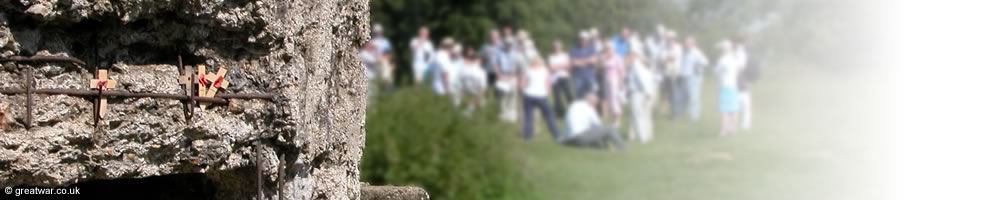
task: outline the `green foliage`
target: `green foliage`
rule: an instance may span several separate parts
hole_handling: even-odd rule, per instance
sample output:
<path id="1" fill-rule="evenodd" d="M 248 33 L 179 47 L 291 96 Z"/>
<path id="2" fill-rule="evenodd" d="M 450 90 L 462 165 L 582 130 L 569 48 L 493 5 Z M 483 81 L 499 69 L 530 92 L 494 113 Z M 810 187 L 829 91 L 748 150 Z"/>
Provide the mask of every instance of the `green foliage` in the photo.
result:
<path id="1" fill-rule="evenodd" d="M 418 185 L 428 190 L 433 199 L 458 199 L 465 200 L 488 199 L 526 199 L 530 188 L 520 169 L 516 137 L 509 134 L 517 132 L 497 120 L 496 110 L 484 110 L 471 115 L 464 115 L 455 109 L 448 98 L 436 96 L 430 91 L 421 87 L 413 87 L 400 90 L 390 95 L 377 97 L 375 107 L 369 108 L 366 130 L 367 134 L 362 166 L 362 180 L 373 184 Z"/>

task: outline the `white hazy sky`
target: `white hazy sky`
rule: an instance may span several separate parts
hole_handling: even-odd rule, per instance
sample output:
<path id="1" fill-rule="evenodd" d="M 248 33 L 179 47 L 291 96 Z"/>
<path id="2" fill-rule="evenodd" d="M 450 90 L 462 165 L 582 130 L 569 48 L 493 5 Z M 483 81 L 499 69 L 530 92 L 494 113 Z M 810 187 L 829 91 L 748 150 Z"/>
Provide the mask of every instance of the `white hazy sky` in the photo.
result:
<path id="1" fill-rule="evenodd" d="M 885 61 L 895 67 L 896 81 L 896 132 L 893 143 L 896 154 L 893 167 L 895 199 L 906 200 L 940 199 L 985 200 L 1000 200 L 1000 75 L 1000 51 L 996 51 L 1000 44 L 1000 1 L 959 0 L 943 1 L 918 0 L 908 1 L 885 1 L 887 10 L 878 17 L 884 21 L 886 43 L 885 50 L 888 56 Z"/>

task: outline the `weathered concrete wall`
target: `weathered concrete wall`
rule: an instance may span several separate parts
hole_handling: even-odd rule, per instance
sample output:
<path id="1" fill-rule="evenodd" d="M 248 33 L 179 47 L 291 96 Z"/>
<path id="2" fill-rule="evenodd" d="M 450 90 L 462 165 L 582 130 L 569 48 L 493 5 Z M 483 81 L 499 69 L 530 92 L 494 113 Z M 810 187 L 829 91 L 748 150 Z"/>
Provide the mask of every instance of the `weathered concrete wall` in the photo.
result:
<path id="1" fill-rule="evenodd" d="M 0 58 L 16 55 L 63 54 L 83 59 L 89 66 L 60 63 L 40 63 L 36 64 L 4 62 L 0 71 L 0 88 L 24 88 L 23 69 L 34 68 L 35 88 L 61 88 L 86 89 L 95 65 L 111 71 L 111 78 L 119 81 L 118 90 L 133 92 L 153 92 L 183 94 L 183 86 L 177 83 L 177 56 L 183 57 L 185 64 L 207 64 L 212 72 L 221 64 L 230 69 L 229 80 L 233 83 L 225 93 L 272 93 L 278 96 L 275 103 L 259 100 L 235 101 L 235 105 L 216 105 L 196 111 L 191 124 L 185 123 L 182 101 L 149 98 L 109 99 L 110 110 L 99 123 L 104 131 L 94 133 L 91 99 L 61 95 L 35 95 L 31 131 L 25 130 L 24 95 L 0 95 L 0 103 L 8 105 L 6 128 L 0 136 L 0 186 L 21 185 L 59 186 L 97 179 L 135 178 L 178 173 L 205 173 L 218 188 L 217 197 L 224 199 L 256 199 L 256 167 L 253 144 L 258 138 L 264 145 L 265 195 L 276 200 L 279 181 L 286 199 L 358 199 L 360 190 L 358 169 L 364 142 L 365 88 L 364 71 L 355 55 L 359 44 L 368 39 L 368 0 L 13 0 L 0 2 Z M 283 154 L 285 178 L 278 181 L 279 158 Z"/>

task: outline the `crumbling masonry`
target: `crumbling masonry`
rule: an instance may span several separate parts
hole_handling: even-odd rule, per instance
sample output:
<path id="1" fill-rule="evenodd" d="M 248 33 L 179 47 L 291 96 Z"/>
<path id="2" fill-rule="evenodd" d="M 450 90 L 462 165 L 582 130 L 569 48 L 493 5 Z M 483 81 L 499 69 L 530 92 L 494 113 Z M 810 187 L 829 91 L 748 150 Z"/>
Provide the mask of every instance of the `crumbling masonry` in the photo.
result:
<path id="1" fill-rule="evenodd" d="M 254 199 L 261 195 L 266 199 L 357 199 L 361 197 L 358 169 L 364 142 L 365 88 L 364 71 L 355 53 L 360 44 L 368 39 L 368 0 L 11 0 L 0 2 L 0 61 L 0 90 L 41 89 L 87 90 L 98 69 L 105 70 L 117 84 L 113 91 L 128 93 L 155 93 L 185 95 L 186 86 L 177 82 L 183 72 L 179 62 L 187 66 L 206 65 L 212 73 L 224 65 L 230 85 L 219 94 L 267 94 L 274 98 L 231 99 L 186 113 L 191 102 L 179 99 L 143 97 L 107 97 L 107 113 L 95 120 L 94 98 L 80 95 L 32 94 L 32 107 L 27 114 L 27 94 L 0 94 L 0 185 L 63 186 L 97 181 L 120 180 L 182 174 L 201 174 L 215 199 Z M 85 64 L 62 62 L 15 62 L 8 58 L 32 56 L 76 57 Z M 30 70 L 31 82 L 26 81 L 25 72 Z M 258 182 L 258 165 L 262 181 Z"/>

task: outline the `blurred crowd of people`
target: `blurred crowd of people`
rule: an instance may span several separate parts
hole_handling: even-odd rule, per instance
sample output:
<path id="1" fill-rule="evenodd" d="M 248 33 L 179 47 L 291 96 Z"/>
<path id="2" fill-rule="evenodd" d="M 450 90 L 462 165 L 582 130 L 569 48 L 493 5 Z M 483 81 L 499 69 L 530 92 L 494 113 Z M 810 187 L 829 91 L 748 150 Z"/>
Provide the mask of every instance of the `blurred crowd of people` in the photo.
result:
<path id="1" fill-rule="evenodd" d="M 749 129 L 751 124 L 751 94 L 750 85 L 759 75 L 759 67 L 750 59 L 744 38 L 736 37 L 719 41 L 716 46 L 720 53 L 714 63 L 703 53 L 695 36 L 691 35 L 682 38 L 677 32 L 660 25 L 653 32 L 644 37 L 627 28 L 604 38 L 597 28 L 581 30 L 571 49 L 559 40 L 553 41 L 551 52 L 546 56 L 540 53 L 528 32 L 507 27 L 489 32 L 489 41 L 478 48 L 458 43 L 454 38 L 444 37 L 435 46 L 428 27 L 420 27 L 417 36 L 409 42 L 410 62 L 414 83 L 431 87 L 437 95 L 448 96 L 456 106 L 464 112 L 472 112 L 481 107 L 492 97 L 500 108 L 500 119 L 513 123 L 522 122 L 522 136 L 528 141 L 534 137 L 535 113 L 540 112 L 552 137 L 561 144 L 585 147 L 623 147 L 625 138 L 643 143 L 651 142 L 654 135 L 653 115 L 658 112 L 667 114 L 670 119 L 697 121 L 701 118 L 703 81 L 710 70 L 717 77 L 719 102 L 718 109 L 721 114 L 720 135 L 731 134 L 741 129 Z M 373 25 L 373 39 L 363 47 L 360 56 L 367 69 L 369 81 L 393 84 L 395 68 L 392 62 L 392 48 L 380 25 Z M 566 124 L 561 129 L 556 119 L 564 119 Z M 628 124 L 623 125 L 623 115 L 628 113 Z M 370 87 L 370 94 L 374 94 L 378 88 Z M 618 133 L 625 127 L 628 134 Z"/>

